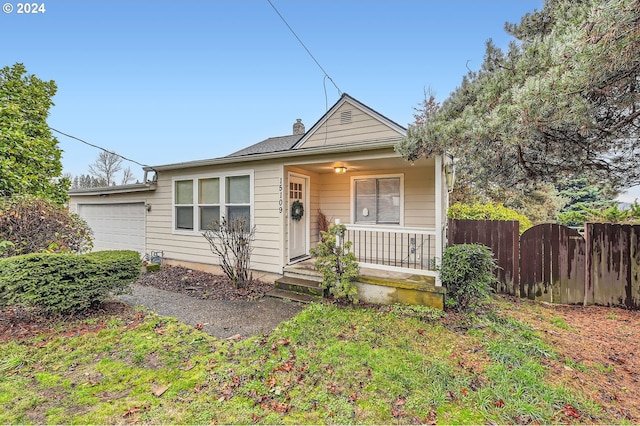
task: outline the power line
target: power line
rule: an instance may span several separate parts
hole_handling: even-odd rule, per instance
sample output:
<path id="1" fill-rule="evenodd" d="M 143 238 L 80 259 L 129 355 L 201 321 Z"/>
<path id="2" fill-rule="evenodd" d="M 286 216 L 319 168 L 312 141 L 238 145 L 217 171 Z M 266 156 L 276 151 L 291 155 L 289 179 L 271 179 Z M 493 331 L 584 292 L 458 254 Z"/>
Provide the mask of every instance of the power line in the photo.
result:
<path id="1" fill-rule="evenodd" d="M 333 80 L 324 69 L 306 46 L 285 19 L 272 2 L 271 0 L 267 0 L 268 2 L 298 41 L 321 70 L 324 74 L 326 78 L 328 78 L 337 90 L 341 96 L 342 92 Z"/>
<path id="2" fill-rule="evenodd" d="M 149 168 L 153 170 L 154 169 L 150 166 L 131 159 L 124 156 L 115 152 L 108 150 L 100 146 L 93 144 L 75 136 L 63 132 L 51 127 L 49 127 L 50 130 L 67 137 L 78 141 L 89 146 L 99 149 L 110 154 L 115 155 L 125 160 L 133 163 L 143 167 Z"/>

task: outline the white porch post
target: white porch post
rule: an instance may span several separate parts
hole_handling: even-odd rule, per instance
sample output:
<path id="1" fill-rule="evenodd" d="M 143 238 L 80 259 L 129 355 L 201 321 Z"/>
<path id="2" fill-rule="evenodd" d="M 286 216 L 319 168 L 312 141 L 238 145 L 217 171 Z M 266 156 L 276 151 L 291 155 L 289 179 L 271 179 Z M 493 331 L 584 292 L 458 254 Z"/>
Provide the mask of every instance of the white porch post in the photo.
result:
<path id="1" fill-rule="evenodd" d="M 443 159 L 441 155 L 436 155 L 435 158 L 435 226 L 436 232 L 435 239 L 436 245 L 435 249 L 436 263 L 439 267 L 443 254 L 443 207 L 443 177 L 442 173 L 443 167 Z M 436 286 L 442 286 L 442 283 L 438 274 L 437 273 L 435 282 Z"/>

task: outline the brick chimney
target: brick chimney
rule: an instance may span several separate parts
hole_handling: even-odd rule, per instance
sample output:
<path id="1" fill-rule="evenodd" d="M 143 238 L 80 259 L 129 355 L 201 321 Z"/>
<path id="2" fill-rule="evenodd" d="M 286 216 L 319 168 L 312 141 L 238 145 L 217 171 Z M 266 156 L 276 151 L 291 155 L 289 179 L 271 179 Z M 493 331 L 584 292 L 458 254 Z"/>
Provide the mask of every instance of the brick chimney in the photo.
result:
<path id="1" fill-rule="evenodd" d="M 296 135 L 301 135 L 305 133 L 305 127 L 301 120 L 302 119 L 297 119 L 295 123 L 293 125 L 293 134 Z"/>

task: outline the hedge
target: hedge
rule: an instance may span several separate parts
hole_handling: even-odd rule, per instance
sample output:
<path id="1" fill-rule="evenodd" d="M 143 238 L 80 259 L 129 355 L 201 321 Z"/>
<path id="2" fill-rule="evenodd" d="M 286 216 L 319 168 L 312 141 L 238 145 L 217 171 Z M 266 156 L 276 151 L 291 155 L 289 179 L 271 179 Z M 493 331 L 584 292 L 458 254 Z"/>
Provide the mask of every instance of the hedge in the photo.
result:
<path id="1" fill-rule="evenodd" d="M 8 305 L 21 305 L 37 308 L 50 315 L 71 314 L 80 312 L 113 296 L 130 292 L 130 284 L 139 278 L 141 270 L 141 262 L 139 253 L 134 251 L 103 251 L 79 255 L 73 254 L 45 253 L 31 254 L 0 259 L 0 307 Z"/>
<path id="2" fill-rule="evenodd" d="M 520 235 L 533 226 L 532 222 L 524 215 L 506 207 L 502 203 L 495 204 L 488 202 L 484 204 L 483 203 L 465 204 L 458 202 L 449 207 L 447 214 L 448 218 L 457 219 L 480 220 L 515 220 L 519 221 L 519 231 Z"/>

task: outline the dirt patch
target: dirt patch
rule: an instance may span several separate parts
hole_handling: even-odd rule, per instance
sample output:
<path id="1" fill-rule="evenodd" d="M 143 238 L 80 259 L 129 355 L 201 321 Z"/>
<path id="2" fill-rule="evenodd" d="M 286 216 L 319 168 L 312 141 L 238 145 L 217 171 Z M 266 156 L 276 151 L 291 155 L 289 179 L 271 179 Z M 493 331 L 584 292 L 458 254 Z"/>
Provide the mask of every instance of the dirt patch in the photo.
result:
<path id="1" fill-rule="evenodd" d="M 617 417 L 634 422 L 640 421 L 640 338 L 640 312 L 611 307 L 554 305 L 515 299 L 510 299 L 514 306 L 510 313 L 541 333 L 546 341 L 554 347 L 559 356 L 557 361 L 551 363 L 550 367 L 553 379 L 556 383 L 568 383 L 581 389 L 587 395 Z M 529 304 L 530 309 L 519 309 L 520 304 Z"/>
<path id="2" fill-rule="evenodd" d="M 273 284 L 260 281 L 254 279 L 249 286 L 241 288 L 235 288 L 234 284 L 224 275 L 216 275 L 209 273 L 177 266 L 163 266 L 159 271 L 151 273 L 145 273 L 137 283 L 144 286 L 149 286 L 186 295 L 205 300 L 254 300 L 262 297 L 273 288 Z"/>

